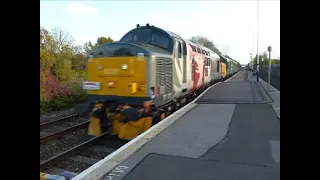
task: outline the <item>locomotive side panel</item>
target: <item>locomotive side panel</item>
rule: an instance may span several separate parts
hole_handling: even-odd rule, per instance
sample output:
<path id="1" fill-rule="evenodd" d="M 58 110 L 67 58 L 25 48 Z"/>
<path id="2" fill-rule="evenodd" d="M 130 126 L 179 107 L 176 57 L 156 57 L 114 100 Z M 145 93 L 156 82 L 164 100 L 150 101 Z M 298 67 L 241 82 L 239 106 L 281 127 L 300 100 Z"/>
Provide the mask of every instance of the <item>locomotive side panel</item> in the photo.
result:
<path id="1" fill-rule="evenodd" d="M 227 74 L 227 68 L 225 63 L 221 63 L 221 75 L 223 79 L 226 78 Z"/>
<path id="2" fill-rule="evenodd" d="M 221 68 L 220 61 L 218 56 L 212 56 L 212 64 L 211 69 L 212 67 L 211 75 L 211 79 L 212 81 L 216 81 L 220 79 L 221 79 Z"/>

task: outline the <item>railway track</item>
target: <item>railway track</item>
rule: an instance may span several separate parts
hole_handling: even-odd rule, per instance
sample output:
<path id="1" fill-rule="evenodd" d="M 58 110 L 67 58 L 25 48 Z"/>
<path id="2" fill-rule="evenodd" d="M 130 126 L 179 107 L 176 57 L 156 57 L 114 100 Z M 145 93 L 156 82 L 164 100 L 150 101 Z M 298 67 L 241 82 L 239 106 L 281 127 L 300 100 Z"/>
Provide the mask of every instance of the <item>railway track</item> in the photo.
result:
<path id="1" fill-rule="evenodd" d="M 77 114 L 73 114 L 63 117 L 44 123 L 40 124 L 40 144 L 46 141 L 57 137 L 62 136 L 75 130 L 80 128 L 84 128 L 89 124 L 89 120 L 84 118 L 80 118 Z"/>
<path id="2" fill-rule="evenodd" d="M 87 135 L 87 128 L 89 124 L 89 119 L 80 117 L 76 114 L 72 114 L 46 123 L 40 124 L 40 161 L 50 158 L 62 152 L 72 148 L 79 144 L 93 138 Z"/>
<path id="3" fill-rule="evenodd" d="M 40 124 L 40 130 L 41 130 L 50 126 L 51 126 L 67 121 L 71 120 L 79 115 L 77 114 L 73 114 L 63 117 L 59 118 L 56 120 L 51 121 Z"/>
<path id="4" fill-rule="evenodd" d="M 79 173 L 106 156 L 121 147 L 125 142 L 109 136 L 107 132 L 98 137 L 87 136 L 87 128 L 89 124 L 89 120 L 85 118 L 81 118 L 76 114 L 72 114 L 61 118 L 40 124 L 40 171 L 43 172 L 55 174 L 59 174 L 59 168 L 60 172 L 67 171 L 75 173 Z"/>
<path id="5" fill-rule="evenodd" d="M 44 161 L 40 162 L 40 171 L 50 174 L 60 174 L 64 172 L 69 172 L 75 174 L 77 174 L 83 171 L 118 149 L 127 142 L 119 140 L 114 137 L 110 137 L 108 132 L 104 132 L 101 136 L 92 138 L 74 147 L 56 155 Z"/>
<path id="6" fill-rule="evenodd" d="M 78 124 L 62 130 L 56 132 L 45 136 L 40 136 L 40 144 L 51 139 L 62 136 L 69 133 L 74 131 L 75 129 L 86 128 L 88 127 L 89 123 L 89 121 L 85 121 L 85 122 Z"/>

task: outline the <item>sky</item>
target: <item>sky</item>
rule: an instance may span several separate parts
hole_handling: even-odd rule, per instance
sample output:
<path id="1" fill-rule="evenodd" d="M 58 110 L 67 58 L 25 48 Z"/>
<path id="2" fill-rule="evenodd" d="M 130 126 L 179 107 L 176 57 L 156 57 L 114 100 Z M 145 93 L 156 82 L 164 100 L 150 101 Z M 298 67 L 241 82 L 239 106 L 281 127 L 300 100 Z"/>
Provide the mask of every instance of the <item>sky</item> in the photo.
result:
<path id="1" fill-rule="evenodd" d="M 196 0 L 178 1 L 164 0 L 160 1 L 150 0 L 120 0 L 116 1 L 106 0 L 87 1 L 79 0 L 65 1 L 67 0 L 40 0 L 40 26 L 50 30 L 54 28 L 60 28 L 72 34 L 76 44 L 81 45 L 88 41 L 95 42 L 97 38 L 103 36 L 110 37 L 114 40 L 118 40 L 125 34 L 132 29 L 136 27 L 136 24 L 144 25 L 147 23 L 166 30 L 171 31 L 187 39 L 197 35 L 204 36 L 212 40 L 221 52 L 228 55 L 242 64 L 247 64 L 250 60 L 250 53 L 256 54 L 257 50 L 257 0 L 212 0 L 202 1 Z M 259 53 L 266 51 L 268 46 L 272 46 L 272 58 L 280 58 L 280 0 L 259 0 Z"/>

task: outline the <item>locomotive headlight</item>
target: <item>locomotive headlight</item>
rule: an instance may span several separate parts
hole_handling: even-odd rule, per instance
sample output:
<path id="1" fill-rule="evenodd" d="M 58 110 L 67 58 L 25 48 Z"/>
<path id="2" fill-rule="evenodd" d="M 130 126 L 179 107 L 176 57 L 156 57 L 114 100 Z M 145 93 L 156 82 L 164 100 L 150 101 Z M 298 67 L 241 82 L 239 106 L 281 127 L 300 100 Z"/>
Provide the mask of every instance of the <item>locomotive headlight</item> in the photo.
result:
<path id="1" fill-rule="evenodd" d="M 97 66 L 98 70 L 100 70 L 100 71 L 104 68 L 100 65 Z"/>
<path id="2" fill-rule="evenodd" d="M 123 64 L 122 67 L 123 70 L 126 70 L 128 68 L 127 64 Z"/>
<path id="3" fill-rule="evenodd" d="M 115 86 L 114 83 L 115 82 L 109 81 L 108 83 L 108 87 L 112 88 L 113 87 Z"/>

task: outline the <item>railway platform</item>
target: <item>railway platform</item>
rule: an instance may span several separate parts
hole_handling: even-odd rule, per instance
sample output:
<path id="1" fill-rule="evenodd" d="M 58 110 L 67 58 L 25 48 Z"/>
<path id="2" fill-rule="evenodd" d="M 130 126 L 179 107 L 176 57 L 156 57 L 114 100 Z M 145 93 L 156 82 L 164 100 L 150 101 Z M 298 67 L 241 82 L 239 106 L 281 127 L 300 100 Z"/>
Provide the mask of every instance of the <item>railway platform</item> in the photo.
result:
<path id="1" fill-rule="evenodd" d="M 177 111 L 174 115 L 170 116 L 105 158 L 73 178 L 75 180 L 101 179 L 106 180 L 164 180 L 183 179 L 187 180 L 226 179 L 250 179 L 254 180 L 265 179 L 280 179 L 280 92 L 263 81 L 256 82 L 254 77 L 249 72 L 241 71 L 226 81 L 215 85 L 206 90 L 202 95 L 186 106 Z"/>

